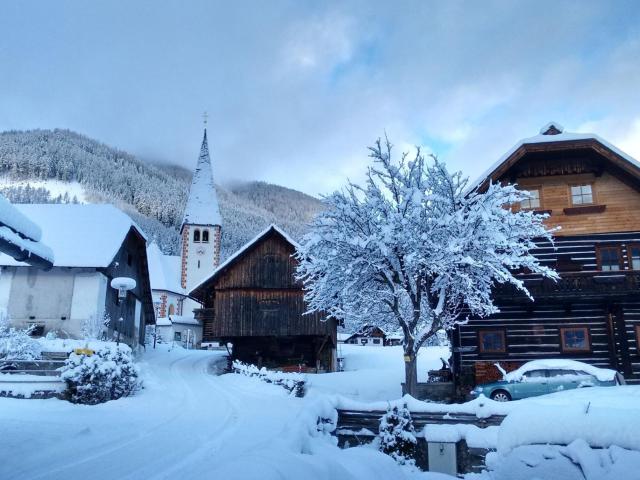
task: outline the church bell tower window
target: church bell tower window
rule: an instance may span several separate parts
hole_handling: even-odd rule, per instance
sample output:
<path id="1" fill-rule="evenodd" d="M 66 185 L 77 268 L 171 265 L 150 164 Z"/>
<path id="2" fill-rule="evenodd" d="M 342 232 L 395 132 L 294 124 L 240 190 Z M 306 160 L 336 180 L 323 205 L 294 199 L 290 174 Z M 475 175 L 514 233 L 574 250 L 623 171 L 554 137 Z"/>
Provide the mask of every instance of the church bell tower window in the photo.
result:
<path id="1" fill-rule="evenodd" d="M 200 243 L 200 230 L 195 228 L 193 236 L 193 241 L 196 242 Z"/>
<path id="2" fill-rule="evenodd" d="M 208 243 L 209 241 L 209 230 L 203 230 L 202 233 L 202 242 L 204 243 Z"/>

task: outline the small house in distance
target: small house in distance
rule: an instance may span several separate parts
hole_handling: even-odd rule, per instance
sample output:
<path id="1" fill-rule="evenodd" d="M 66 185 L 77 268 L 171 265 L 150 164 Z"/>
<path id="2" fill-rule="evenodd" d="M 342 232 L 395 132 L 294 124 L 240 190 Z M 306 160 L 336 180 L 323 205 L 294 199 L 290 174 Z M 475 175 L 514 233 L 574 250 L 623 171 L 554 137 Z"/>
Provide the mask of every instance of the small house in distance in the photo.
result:
<path id="1" fill-rule="evenodd" d="M 7 315 L 12 325 L 19 328 L 32 327 L 33 335 L 44 335 L 53 331 L 60 337 L 82 338 L 84 322 L 107 320 L 106 332 L 110 337 L 116 329 L 120 329 L 121 341 L 133 346 L 144 343 L 145 324 L 155 323 L 148 272 L 145 236 L 129 216 L 111 205 L 33 204 L 15 207 L 42 228 L 42 241 L 53 250 L 54 261 L 51 269 L 44 271 L 0 253 L 0 310 Z M 118 292 L 109 285 L 114 277 L 129 277 L 136 281 L 136 287 L 130 291 L 124 301 L 118 300 Z"/>
<path id="2" fill-rule="evenodd" d="M 275 225 L 271 225 L 224 262 L 204 281 L 191 290 L 190 295 L 202 303 L 204 308 L 196 310 L 196 317 L 203 323 L 203 342 L 218 341 L 233 344 L 231 358 L 269 368 L 323 372 L 336 370 L 337 323 L 333 320 L 325 320 L 320 313 L 306 314 L 303 285 L 294 278 L 296 261 L 293 256 L 297 245 L 288 235 Z"/>
<path id="3" fill-rule="evenodd" d="M 368 346 L 386 346 L 387 337 L 386 333 L 380 328 L 375 326 L 367 325 L 362 328 L 357 332 L 353 334 L 348 338 L 343 343 L 350 344 Z"/>

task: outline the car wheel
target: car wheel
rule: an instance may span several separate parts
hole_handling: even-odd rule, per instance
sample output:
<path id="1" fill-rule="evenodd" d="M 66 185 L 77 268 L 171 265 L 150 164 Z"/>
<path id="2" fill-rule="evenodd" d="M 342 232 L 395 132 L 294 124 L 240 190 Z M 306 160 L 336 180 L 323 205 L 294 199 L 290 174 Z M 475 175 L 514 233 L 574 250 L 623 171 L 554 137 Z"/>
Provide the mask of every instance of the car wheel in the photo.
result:
<path id="1" fill-rule="evenodd" d="M 492 393 L 490 397 L 490 398 L 495 401 L 500 402 L 507 402 L 512 400 L 511 395 L 507 392 L 503 390 L 498 390 L 493 392 Z"/>

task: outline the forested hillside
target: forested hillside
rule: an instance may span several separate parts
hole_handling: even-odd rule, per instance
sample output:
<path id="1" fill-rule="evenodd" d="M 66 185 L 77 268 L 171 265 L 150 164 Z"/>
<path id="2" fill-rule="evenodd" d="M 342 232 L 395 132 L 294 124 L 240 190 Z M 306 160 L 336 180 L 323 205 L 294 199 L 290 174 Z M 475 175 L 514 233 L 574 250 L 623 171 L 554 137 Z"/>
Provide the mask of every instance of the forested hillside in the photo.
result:
<path id="1" fill-rule="evenodd" d="M 156 240 L 165 253 L 177 253 L 179 228 L 187 195 L 191 172 L 179 166 L 158 165 L 143 161 L 128 153 L 108 146 L 85 136 L 66 130 L 33 130 L 29 131 L 11 131 L 0 133 L 0 176 L 4 181 L 0 186 L 0 191 L 15 203 L 53 203 L 83 201 L 74 194 L 71 185 L 77 182 L 82 188 L 84 201 L 112 203 L 128 212 L 148 235 Z M 226 188 L 218 186 L 218 195 L 223 222 L 222 256 L 226 257 L 271 223 L 277 223 L 297 239 L 304 233 L 306 224 L 322 206 L 317 199 L 297 191 L 263 182 L 238 183 Z M 194 146 L 194 164 L 197 152 Z M 69 185 L 69 190 L 64 190 L 64 185 Z M 214 153 L 213 157 L 214 169 L 216 160 Z"/>

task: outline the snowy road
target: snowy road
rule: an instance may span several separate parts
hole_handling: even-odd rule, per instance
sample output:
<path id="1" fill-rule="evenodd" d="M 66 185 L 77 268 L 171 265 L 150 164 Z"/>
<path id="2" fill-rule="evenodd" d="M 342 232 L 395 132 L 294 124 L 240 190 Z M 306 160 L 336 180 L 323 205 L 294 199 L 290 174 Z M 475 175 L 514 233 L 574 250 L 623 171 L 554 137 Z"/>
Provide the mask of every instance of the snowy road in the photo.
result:
<path id="1" fill-rule="evenodd" d="M 277 387 L 258 385 L 246 378 L 234 376 L 216 377 L 209 370 L 222 359 L 220 353 L 177 350 L 172 352 L 149 352 L 144 358 L 145 390 L 137 396 L 96 406 L 79 406 L 56 400 L 28 400 L 0 399 L 0 479 L 67 479 L 76 477 L 96 479 L 132 479 L 197 478 L 207 477 L 245 453 L 250 454 L 273 441 L 300 410 L 301 404 Z"/>

